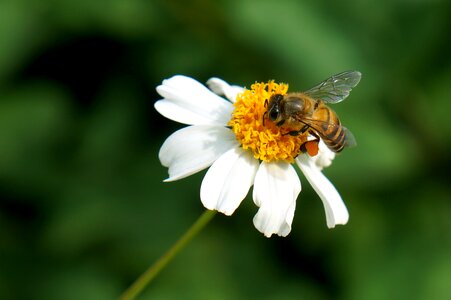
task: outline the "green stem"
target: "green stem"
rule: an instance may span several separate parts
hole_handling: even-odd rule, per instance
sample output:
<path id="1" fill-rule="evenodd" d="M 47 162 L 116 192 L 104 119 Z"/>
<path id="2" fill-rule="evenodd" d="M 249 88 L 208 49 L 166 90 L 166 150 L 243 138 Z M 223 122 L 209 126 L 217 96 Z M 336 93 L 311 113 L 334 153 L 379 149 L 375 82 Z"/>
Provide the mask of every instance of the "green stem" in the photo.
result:
<path id="1" fill-rule="evenodd" d="M 162 256 L 141 275 L 119 298 L 121 300 L 131 300 L 136 298 L 143 290 L 159 273 L 186 245 L 191 239 L 195 236 L 206 226 L 216 213 L 216 211 L 206 210 L 175 244 Z"/>

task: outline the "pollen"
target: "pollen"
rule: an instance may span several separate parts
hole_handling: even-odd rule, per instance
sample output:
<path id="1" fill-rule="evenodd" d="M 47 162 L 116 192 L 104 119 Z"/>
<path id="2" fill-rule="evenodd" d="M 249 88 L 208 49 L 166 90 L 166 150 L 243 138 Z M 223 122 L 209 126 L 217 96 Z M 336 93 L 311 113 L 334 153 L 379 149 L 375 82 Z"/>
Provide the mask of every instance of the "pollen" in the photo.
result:
<path id="1" fill-rule="evenodd" d="M 278 84 L 273 81 L 267 83 L 254 83 L 250 89 L 246 89 L 238 95 L 234 104 L 235 107 L 228 125 L 235 134 L 243 149 L 252 151 L 254 157 L 262 161 L 268 162 L 281 160 L 292 163 L 301 150 L 301 145 L 307 141 L 307 133 L 294 136 L 288 134 L 291 128 L 280 127 L 269 120 L 265 114 L 270 97 L 275 94 L 285 95 L 288 90 L 288 85 L 282 83 Z"/>

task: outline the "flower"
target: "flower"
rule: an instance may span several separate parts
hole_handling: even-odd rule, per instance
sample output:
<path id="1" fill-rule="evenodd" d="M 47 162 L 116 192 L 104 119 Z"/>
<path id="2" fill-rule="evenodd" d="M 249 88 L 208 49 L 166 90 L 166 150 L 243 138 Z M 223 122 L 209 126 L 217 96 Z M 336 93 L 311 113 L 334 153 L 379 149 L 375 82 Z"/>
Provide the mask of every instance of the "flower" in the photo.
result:
<path id="1" fill-rule="evenodd" d="M 259 208 L 253 220 L 254 226 L 268 238 L 272 235 L 287 236 L 290 232 L 296 204 L 296 200 L 301 190 L 301 183 L 293 164 L 297 165 L 322 200 L 326 212 L 327 227 L 332 228 L 339 224 L 347 224 L 349 214 L 338 192 L 328 179 L 322 174 L 321 169 L 330 165 L 335 155 L 321 140 L 318 145 L 320 151 L 314 156 L 300 152 L 300 146 L 312 138 L 306 133 L 294 136 L 283 134 L 282 129 L 269 121 L 263 122 L 267 101 L 274 93 L 285 94 L 289 85 L 270 82 L 253 84 L 250 89 L 231 85 L 218 78 L 211 78 L 207 83 L 209 89 L 194 79 L 185 76 L 177 75 L 166 80 L 155 89 L 164 98 L 155 103 L 156 110 L 167 118 L 190 126 L 180 129 L 167 138 L 159 151 L 159 158 L 163 166 L 168 167 L 169 177 L 166 182 L 182 179 L 209 167 L 201 184 L 200 195 L 202 203 L 207 209 L 216 210 L 226 215 L 232 215 L 253 185 L 253 201 Z"/>

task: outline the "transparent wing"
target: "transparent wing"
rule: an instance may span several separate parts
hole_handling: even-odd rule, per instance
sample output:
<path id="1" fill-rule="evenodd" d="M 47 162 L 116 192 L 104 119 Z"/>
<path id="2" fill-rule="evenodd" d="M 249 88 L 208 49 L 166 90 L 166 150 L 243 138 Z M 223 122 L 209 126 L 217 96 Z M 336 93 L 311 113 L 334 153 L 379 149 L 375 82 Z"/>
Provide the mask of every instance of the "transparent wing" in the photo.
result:
<path id="1" fill-rule="evenodd" d="M 345 132 L 345 147 L 355 147 L 357 144 L 356 140 L 354 136 L 349 129 L 343 126 L 342 127 Z"/>
<path id="2" fill-rule="evenodd" d="M 348 96 L 350 92 L 359 82 L 361 78 L 361 73 L 357 71 L 347 71 L 334 75 L 312 88 L 303 93 L 317 100 L 321 100 L 327 103 L 337 103 L 343 100 Z"/>

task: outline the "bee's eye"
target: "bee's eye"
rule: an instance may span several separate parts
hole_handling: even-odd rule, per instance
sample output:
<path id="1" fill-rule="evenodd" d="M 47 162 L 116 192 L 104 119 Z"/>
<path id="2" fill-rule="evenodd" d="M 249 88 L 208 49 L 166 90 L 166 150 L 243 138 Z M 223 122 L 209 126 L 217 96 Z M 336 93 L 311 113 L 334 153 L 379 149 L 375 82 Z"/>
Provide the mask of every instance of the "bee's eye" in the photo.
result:
<path id="1" fill-rule="evenodd" d="M 269 116 L 271 120 L 271 121 L 275 121 L 278 117 L 279 113 L 278 109 L 272 109 L 269 114 Z"/>

